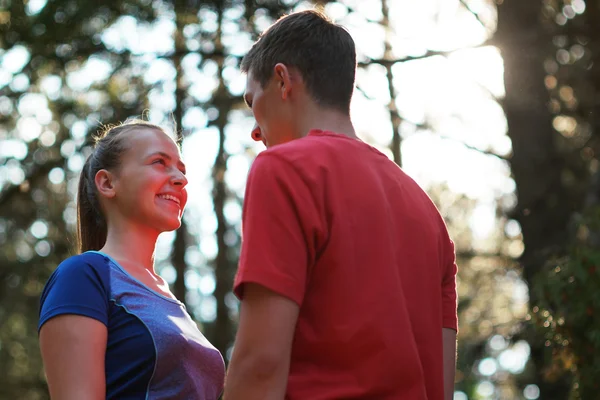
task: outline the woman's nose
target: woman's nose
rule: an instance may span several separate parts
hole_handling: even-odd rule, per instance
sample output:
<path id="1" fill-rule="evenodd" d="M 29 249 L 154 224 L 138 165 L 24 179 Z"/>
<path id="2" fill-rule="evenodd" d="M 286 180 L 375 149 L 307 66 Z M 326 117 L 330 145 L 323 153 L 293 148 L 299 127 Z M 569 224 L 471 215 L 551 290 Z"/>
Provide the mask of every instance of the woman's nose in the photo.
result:
<path id="1" fill-rule="evenodd" d="M 187 178 L 184 173 L 178 170 L 177 171 L 174 175 L 171 181 L 173 185 L 185 187 L 186 186 L 188 182 Z"/>

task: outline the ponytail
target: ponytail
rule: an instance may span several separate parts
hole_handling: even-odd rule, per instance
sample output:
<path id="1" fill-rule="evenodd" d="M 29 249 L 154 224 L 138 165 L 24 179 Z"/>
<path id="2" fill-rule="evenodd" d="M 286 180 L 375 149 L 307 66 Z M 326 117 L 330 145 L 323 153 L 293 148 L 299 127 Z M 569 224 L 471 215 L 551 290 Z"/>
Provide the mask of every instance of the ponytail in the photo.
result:
<path id="1" fill-rule="evenodd" d="M 77 239 L 79 252 L 82 253 L 91 250 L 99 250 L 105 245 L 107 234 L 107 224 L 99 205 L 95 183 L 95 172 L 93 166 L 94 154 L 91 154 L 86 161 L 80 175 L 77 197 L 77 212 L 78 216 L 77 229 Z"/>

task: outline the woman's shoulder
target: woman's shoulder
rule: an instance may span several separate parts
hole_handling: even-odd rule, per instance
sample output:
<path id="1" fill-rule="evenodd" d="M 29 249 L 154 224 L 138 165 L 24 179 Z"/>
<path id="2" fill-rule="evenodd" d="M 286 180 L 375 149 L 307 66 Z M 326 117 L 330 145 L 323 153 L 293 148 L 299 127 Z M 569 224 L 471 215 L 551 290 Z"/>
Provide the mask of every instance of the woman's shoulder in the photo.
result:
<path id="1" fill-rule="evenodd" d="M 91 269 L 97 270 L 106 269 L 108 264 L 107 261 L 107 257 L 98 252 L 89 251 L 68 257 L 59 264 L 56 271 L 62 271 L 69 272 L 74 270 Z"/>
<path id="2" fill-rule="evenodd" d="M 61 262 L 51 276 L 48 283 L 58 281 L 67 284 L 76 284 L 85 281 L 97 282 L 104 286 L 108 284 L 109 276 L 109 266 L 106 257 L 100 253 L 94 252 L 87 252 L 75 255 L 67 258 Z"/>
<path id="3" fill-rule="evenodd" d="M 109 267 L 102 254 L 90 252 L 72 256 L 61 262 L 48 280 L 40 296 L 40 320 L 38 330 L 49 319 L 62 314 L 71 314 L 82 315 L 97 319 L 107 325 L 108 300 L 110 293 L 110 280 Z"/>

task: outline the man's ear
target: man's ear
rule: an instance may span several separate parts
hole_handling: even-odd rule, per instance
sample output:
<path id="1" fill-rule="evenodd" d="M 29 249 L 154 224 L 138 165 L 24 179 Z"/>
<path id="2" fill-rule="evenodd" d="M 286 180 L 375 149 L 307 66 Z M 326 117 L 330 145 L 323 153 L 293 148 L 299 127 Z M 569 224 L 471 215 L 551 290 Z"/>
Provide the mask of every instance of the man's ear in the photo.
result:
<path id="1" fill-rule="evenodd" d="M 274 68 L 274 78 L 281 95 L 282 100 L 286 99 L 290 96 L 292 89 L 293 84 L 290 69 L 286 65 L 282 63 L 277 63 Z"/>
<path id="2" fill-rule="evenodd" d="M 101 197 L 110 198 L 115 197 L 116 193 L 114 185 L 114 177 L 112 173 L 104 169 L 101 169 L 96 173 L 95 178 L 95 184 L 99 194 Z"/>

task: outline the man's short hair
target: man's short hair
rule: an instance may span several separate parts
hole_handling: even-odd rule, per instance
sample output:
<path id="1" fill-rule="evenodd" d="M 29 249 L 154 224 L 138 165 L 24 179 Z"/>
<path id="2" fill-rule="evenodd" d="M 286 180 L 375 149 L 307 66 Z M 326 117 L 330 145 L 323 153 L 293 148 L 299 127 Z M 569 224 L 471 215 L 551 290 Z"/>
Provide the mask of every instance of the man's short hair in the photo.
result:
<path id="1" fill-rule="evenodd" d="M 306 85 L 308 92 L 319 105 L 336 109 L 349 115 L 350 103 L 354 88 L 356 64 L 356 53 L 354 41 L 346 29 L 334 23 L 321 13 L 311 10 L 289 14 L 281 18 L 265 31 L 243 59 L 241 65 L 242 72 L 249 73 L 264 88 L 272 77 L 274 68 L 277 63 L 282 63 L 299 71 Z"/>

